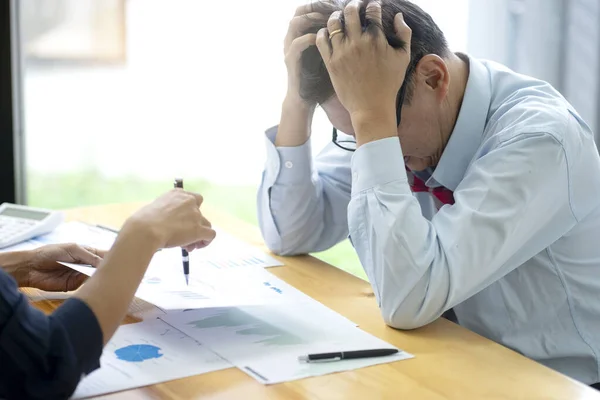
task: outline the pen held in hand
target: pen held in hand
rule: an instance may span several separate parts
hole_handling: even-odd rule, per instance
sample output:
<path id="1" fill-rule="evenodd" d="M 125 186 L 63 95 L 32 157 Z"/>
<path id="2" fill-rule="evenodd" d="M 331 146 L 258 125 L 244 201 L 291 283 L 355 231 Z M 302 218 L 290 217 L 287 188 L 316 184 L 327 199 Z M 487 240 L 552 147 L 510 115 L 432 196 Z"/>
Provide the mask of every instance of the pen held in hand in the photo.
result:
<path id="1" fill-rule="evenodd" d="M 186 282 L 186 285 L 189 285 L 189 256 L 188 251 L 183 248 L 182 249 L 182 259 L 184 274 Z M 176 178 L 174 182 L 174 187 L 177 188 L 184 189 L 183 183 L 183 179 Z"/>

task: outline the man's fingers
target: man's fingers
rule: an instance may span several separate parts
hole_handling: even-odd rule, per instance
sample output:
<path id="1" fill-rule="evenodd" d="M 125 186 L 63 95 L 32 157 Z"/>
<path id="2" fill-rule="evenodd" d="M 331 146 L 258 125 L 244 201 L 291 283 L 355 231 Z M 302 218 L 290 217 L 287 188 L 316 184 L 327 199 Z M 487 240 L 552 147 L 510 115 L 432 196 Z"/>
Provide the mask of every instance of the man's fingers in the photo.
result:
<path id="1" fill-rule="evenodd" d="M 332 36 L 330 37 L 331 47 L 334 49 L 341 44 L 342 40 L 345 34 L 341 20 L 342 11 L 337 11 L 332 13 L 327 23 L 328 34 Z"/>
<path id="2" fill-rule="evenodd" d="M 362 33 L 362 29 L 359 14 L 362 3 L 360 0 L 353 0 L 344 8 L 345 27 L 345 31 L 346 35 L 350 40 L 359 38 Z"/>
<path id="3" fill-rule="evenodd" d="M 382 11 L 380 3 L 377 1 L 373 1 L 367 5 L 365 15 L 368 27 L 372 34 L 379 38 L 384 38 L 383 32 L 382 17 Z"/>
<path id="4" fill-rule="evenodd" d="M 305 15 L 294 17 L 290 22 L 288 32 L 285 39 L 284 43 L 285 51 L 286 53 L 290 51 L 290 46 L 294 40 L 307 34 L 310 29 L 312 25 L 322 25 L 327 21 L 327 17 L 325 15 L 318 13 L 310 13 Z"/>
<path id="5" fill-rule="evenodd" d="M 329 61 L 331 57 L 332 51 L 331 45 L 329 39 L 329 34 L 327 28 L 322 28 L 317 34 L 316 43 L 318 50 L 326 65 L 328 65 Z"/>
<path id="6" fill-rule="evenodd" d="M 294 17 L 290 22 L 289 30 L 288 32 L 292 34 L 296 37 L 302 35 L 309 28 L 314 24 L 318 22 L 323 23 L 327 20 L 326 16 L 322 14 L 314 12 L 305 15 Z"/>
<path id="7" fill-rule="evenodd" d="M 406 23 L 403 17 L 403 13 L 397 13 L 394 19 L 394 26 L 397 37 L 401 39 L 405 43 L 404 49 L 409 55 L 411 50 L 411 43 L 412 31 L 410 27 Z"/>
<path id="8" fill-rule="evenodd" d="M 294 16 L 299 16 L 307 14 L 312 12 L 314 8 L 314 5 L 311 3 L 307 3 L 309 4 L 304 4 L 296 8 L 296 10 Z"/>
<path id="9" fill-rule="evenodd" d="M 293 40 L 289 48 L 288 52 L 291 57 L 299 58 L 304 50 L 313 45 L 316 45 L 317 34 L 307 34 L 297 38 Z"/>

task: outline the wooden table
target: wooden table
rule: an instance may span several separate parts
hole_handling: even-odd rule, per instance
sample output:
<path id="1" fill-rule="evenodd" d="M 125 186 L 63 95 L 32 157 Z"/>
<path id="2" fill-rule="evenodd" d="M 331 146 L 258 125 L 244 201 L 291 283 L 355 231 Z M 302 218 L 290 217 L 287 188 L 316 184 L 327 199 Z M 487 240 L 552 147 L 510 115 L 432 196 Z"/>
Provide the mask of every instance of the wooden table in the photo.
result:
<path id="1" fill-rule="evenodd" d="M 235 368 L 107 396 L 104 398 L 146 399 L 150 398 L 191 399 L 354 399 L 450 399 L 466 400 L 475 399 L 600 399 L 600 393 L 444 319 L 440 319 L 426 327 L 417 330 L 404 332 L 387 327 L 381 317 L 369 283 L 309 256 L 279 259 L 286 265 L 268 270 L 327 306 L 359 324 L 362 329 L 415 355 L 414 359 L 341 373 L 270 386 L 263 386 Z M 127 204 L 68 210 L 68 219 L 118 227 L 140 204 Z M 267 252 L 257 228 L 215 210 L 205 209 L 204 213 L 216 226 Z M 136 298 L 126 322 L 139 321 L 152 306 Z M 60 304 L 60 300 L 41 300 L 33 304 L 48 313 Z"/>

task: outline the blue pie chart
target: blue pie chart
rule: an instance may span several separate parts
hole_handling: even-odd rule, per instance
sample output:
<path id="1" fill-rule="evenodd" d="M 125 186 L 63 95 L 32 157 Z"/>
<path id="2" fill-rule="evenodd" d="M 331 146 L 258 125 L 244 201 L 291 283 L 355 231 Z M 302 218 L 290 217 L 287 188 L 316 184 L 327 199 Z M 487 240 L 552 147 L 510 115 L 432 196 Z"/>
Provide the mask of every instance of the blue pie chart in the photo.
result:
<path id="1" fill-rule="evenodd" d="M 160 348 L 152 345 L 142 344 L 135 344 L 124 347 L 115 350 L 115 354 L 118 359 L 128 362 L 142 362 L 146 360 L 152 359 L 159 358 L 163 356 L 160 352 Z"/>

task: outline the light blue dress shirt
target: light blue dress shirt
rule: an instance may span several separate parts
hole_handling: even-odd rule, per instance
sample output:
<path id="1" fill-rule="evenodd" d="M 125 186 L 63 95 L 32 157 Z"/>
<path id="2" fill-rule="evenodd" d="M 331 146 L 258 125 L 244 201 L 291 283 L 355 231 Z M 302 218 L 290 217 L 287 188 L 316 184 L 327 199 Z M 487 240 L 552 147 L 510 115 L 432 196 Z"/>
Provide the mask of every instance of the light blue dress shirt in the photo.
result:
<path id="1" fill-rule="evenodd" d="M 309 143 L 294 148 L 276 148 L 273 144 L 276 128 L 267 131 L 268 158 L 257 200 L 261 230 L 270 249 L 283 255 L 322 251 L 350 236 L 372 286 L 385 322 L 399 329 L 412 329 L 432 322 L 445 311 L 453 307 L 461 325 L 587 384 L 600 382 L 600 159 L 591 131 L 565 99 L 547 83 L 515 73 L 497 63 L 470 59 L 469 79 L 456 126 L 438 164 L 426 184 L 431 187 L 442 185 L 454 191 L 456 203 L 437 209 L 429 192 L 412 194 L 407 181 L 401 146 L 397 138 L 388 138 L 363 145 L 353 154 L 330 144 L 313 161 Z"/>

